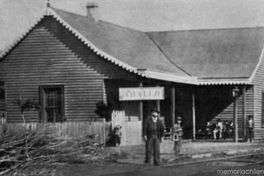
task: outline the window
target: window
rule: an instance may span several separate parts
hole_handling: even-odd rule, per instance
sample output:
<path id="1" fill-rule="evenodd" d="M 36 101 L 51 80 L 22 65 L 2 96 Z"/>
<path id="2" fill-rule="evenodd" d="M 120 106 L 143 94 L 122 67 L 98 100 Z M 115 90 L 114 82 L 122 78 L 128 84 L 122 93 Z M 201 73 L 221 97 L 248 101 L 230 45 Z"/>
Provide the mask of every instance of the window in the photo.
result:
<path id="1" fill-rule="evenodd" d="M 62 86 L 40 86 L 41 102 L 41 117 L 42 121 L 47 122 L 63 122 L 64 120 L 64 87 Z"/>
<path id="2" fill-rule="evenodd" d="M 4 102 L 5 100 L 5 93 L 4 82 L 0 81 L 0 101 Z"/>

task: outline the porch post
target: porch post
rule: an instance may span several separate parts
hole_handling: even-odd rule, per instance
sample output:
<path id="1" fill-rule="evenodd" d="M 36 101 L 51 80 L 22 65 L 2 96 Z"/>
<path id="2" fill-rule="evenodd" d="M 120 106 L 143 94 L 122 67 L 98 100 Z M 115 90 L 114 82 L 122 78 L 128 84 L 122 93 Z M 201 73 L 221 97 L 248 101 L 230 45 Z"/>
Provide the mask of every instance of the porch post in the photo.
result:
<path id="1" fill-rule="evenodd" d="M 140 101 L 139 104 L 139 120 L 143 120 L 143 101 Z M 139 87 L 143 87 L 143 83 L 141 82 L 140 81 Z"/>
<path id="2" fill-rule="evenodd" d="M 160 112 L 160 100 L 157 100 L 156 103 L 156 107 L 159 112 Z M 158 87 L 159 87 L 158 83 L 157 86 Z"/>
<path id="3" fill-rule="evenodd" d="M 238 129 L 237 114 L 237 99 L 239 92 L 239 90 L 236 86 L 233 90 L 234 103 L 233 110 L 233 119 L 234 133 L 233 140 L 234 142 L 238 142 Z"/>
<path id="4" fill-rule="evenodd" d="M 193 91 L 192 94 L 192 115 L 193 129 L 193 140 L 197 139 L 196 138 L 196 117 L 195 108 L 196 110 L 195 105 L 195 91 Z"/>
<path id="5" fill-rule="evenodd" d="M 247 136 L 246 131 L 247 116 L 246 113 L 246 85 L 244 85 L 242 91 L 243 100 L 242 109 L 243 126 L 243 136 L 246 141 L 246 134 Z"/>
<path id="6" fill-rule="evenodd" d="M 174 84 L 171 89 L 171 124 L 172 122 L 171 126 L 171 130 L 172 128 L 171 132 L 172 138 L 171 138 L 173 141 L 174 132 L 173 128 L 174 130 L 175 118 L 175 89 Z"/>

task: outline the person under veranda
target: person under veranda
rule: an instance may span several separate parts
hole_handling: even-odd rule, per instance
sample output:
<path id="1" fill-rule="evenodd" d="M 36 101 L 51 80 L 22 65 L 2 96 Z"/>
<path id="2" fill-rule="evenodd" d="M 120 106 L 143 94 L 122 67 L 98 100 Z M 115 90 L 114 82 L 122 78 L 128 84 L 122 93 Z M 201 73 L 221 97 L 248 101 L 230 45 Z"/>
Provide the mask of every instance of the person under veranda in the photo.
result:
<path id="1" fill-rule="evenodd" d="M 146 148 L 145 163 L 150 165 L 152 156 L 153 154 L 154 164 L 155 165 L 160 165 L 160 144 L 162 141 L 163 134 L 164 130 L 164 127 L 162 122 L 159 118 L 159 111 L 155 110 L 152 110 L 151 112 L 151 116 L 148 118 L 146 120 L 144 124 L 143 133 L 144 138 L 146 142 Z"/>
<path id="2" fill-rule="evenodd" d="M 174 129 L 173 127 L 174 133 L 173 139 L 174 141 L 174 148 L 175 156 L 179 155 L 180 153 L 181 148 L 182 146 L 182 142 L 183 130 L 181 126 L 182 119 L 179 115 L 176 120 L 176 123 L 174 125 Z"/>
<path id="3" fill-rule="evenodd" d="M 248 116 L 247 129 L 247 138 L 248 142 L 252 142 L 253 138 L 254 124 L 253 116 Z"/>

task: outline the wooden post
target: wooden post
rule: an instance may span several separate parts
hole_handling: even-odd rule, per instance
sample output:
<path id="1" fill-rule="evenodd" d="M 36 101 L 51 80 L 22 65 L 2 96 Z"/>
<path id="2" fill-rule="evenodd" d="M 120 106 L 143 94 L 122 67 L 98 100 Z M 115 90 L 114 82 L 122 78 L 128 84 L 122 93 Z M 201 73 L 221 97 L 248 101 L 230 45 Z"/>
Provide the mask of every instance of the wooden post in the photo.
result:
<path id="1" fill-rule="evenodd" d="M 157 100 L 156 103 L 156 107 L 159 112 L 160 112 L 160 100 Z M 159 85 L 156 86 L 159 87 Z M 164 118 L 164 120 L 165 120 L 165 119 Z"/>
<path id="2" fill-rule="evenodd" d="M 195 105 L 195 93 L 193 90 L 192 97 L 192 115 L 193 129 L 193 142 L 196 138 L 196 115 L 195 108 L 196 110 Z"/>
<path id="3" fill-rule="evenodd" d="M 234 106 L 233 119 L 234 133 L 233 140 L 234 142 L 238 142 L 238 126 L 237 122 L 238 124 L 237 119 L 237 98 L 235 95 L 234 100 Z"/>
<path id="4" fill-rule="evenodd" d="M 246 128 L 247 130 L 247 121 L 246 106 L 246 85 L 244 85 L 242 91 L 243 100 L 242 109 L 243 126 L 243 135 L 245 141 L 246 139 L 247 133 Z"/>
<path id="5" fill-rule="evenodd" d="M 140 101 L 139 104 L 139 120 L 143 120 L 143 101 Z M 140 81 L 139 87 L 143 87 L 143 83 L 141 82 Z"/>
<path id="6" fill-rule="evenodd" d="M 102 125 L 103 123 L 102 127 L 103 139 L 103 144 L 105 147 L 106 143 L 106 128 L 105 130 L 106 126 L 106 123 L 104 117 L 102 123 L 103 121 Z"/>
<path id="7" fill-rule="evenodd" d="M 175 118 L 175 89 L 174 85 L 171 89 L 171 124 L 172 122 L 171 126 L 171 130 L 172 128 L 171 133 L 172 137 L 171 138 L 173 141 L 174 132 L 173 128 L 174 130 Z"/>

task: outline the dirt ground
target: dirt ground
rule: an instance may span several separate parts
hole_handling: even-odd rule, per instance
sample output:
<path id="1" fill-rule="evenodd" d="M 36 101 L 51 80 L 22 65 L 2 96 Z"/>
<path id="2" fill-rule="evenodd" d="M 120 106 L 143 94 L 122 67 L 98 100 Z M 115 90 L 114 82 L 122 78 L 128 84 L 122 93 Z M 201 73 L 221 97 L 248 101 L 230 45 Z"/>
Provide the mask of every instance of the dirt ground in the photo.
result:
<path id="1" fill-rule="evenodd" d="M 142 169 L 144 165 L 122 164 L 114 162 L 108 161 L 94 161 L 96 162 L 76 163 L 56 163 L 43 165 L 39 165 L 31 166 L 22 170 L 18 170 L 14 172 L 5 175 L 8 176 L 95 176 L 100 175 L 113 174 L 123 172 L 130 172 Z"/>
<path id="2" fill-rule="evenodd" d="M 94 163 L 76 164 L 58 166 L 56 172 L 56 176 L 93 176 L 100 175 L 113 174 L 123 172 L 128 172 L 142 169 L 142 168 L 146 166 L 141 165 L 125 164 L 121 164 L 113 162 L 98 162 Z"/>
<path id="3" fill-rule="evenodd" d="M 118 159 L 127 158 L 128 156 L 127 154 L 122 152 L 116 148 L 105 148 L 104 152 L 104 159 L 98 159 L 92 160 L 89 158 L 82 157 L 82 159 L 66 160 L 61 162 L 51 163 L 48 162 L 44 164 L 40 165 L 37 164 L 28 166 L 26 165 L 19 168 L 19 169 L 4 175 L 7 176 L 85 176 L 92 176 L 109 174 L 113 174 L 122 172 L 126 172 L 138 170 L 146 166 L 139 164 L 132 164 L 118 163 L 117 161 Z"/>
<path id="4" fill-rule="evenodd" d="M 141 170 L 145 170 L 150 168 L 154 166 L 147 166 L 143 164 L 144 156 L 144 145 L 139 145 L 141 146 L 137 146 L 114 148 L 108 147 L 103 150 L 104 155 L 105 155 L 104 159 L 96 160 L 70 160 L 66 162 L 47 163 L 46 165 L 38 165 L 34 166 L 26 167 L 22 170 L 8 174 L 7 176 L 88 176 L 107 175 L 111 174 L 116 175 L 129 172 L 132 173 Z M 194 154 L 198 153 L 209 152 L 208 147 L 215 152 L 231 150 L 235 151 L 248 149 L 249 153 L 252 150 L 264 147 L 263 144 L 254 144 L 240 143 L 236 144 L 228 143 L 210 143 L 210 145 L 207 143 L 192 143 L 188 144 L 184 144 L 185 147 L 183 151 L 187 154 L 193 153 Z M 161 157 L 167 159 L 171 157 L 171 154 L 167 153 L 163 153 Z M 184 162 L 184 158 L 180 158 L 180 162 Z M 163 160 L 163 164 L 167 164 L 167 160 Z M 190 158 L 186 159 L 193 161 L 196 159 Z M 127 161 L 121 163 L 122 160 Z"/>

